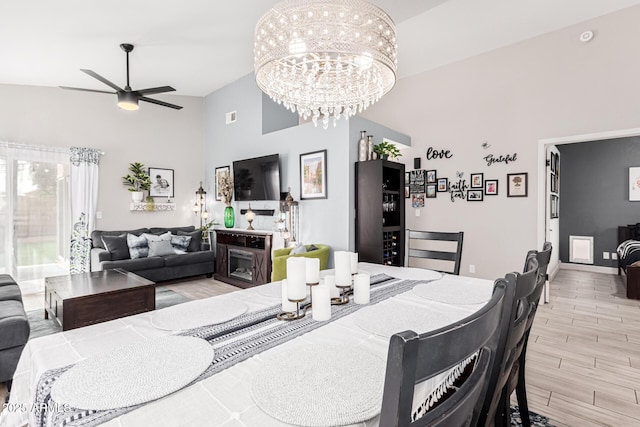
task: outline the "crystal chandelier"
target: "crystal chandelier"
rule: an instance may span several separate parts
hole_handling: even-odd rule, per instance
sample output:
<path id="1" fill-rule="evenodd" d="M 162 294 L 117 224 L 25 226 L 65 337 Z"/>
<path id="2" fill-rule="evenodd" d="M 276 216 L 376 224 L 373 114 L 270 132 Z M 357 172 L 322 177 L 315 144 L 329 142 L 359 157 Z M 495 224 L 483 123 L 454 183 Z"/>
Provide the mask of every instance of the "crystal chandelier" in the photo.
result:
<path id="1" fill-rule="evenodd" d="M 331 118 L 334 125 L 342 115 L 346 119 L 364 110 L 392 89 L 396 80 L 397 49 L 395 25 L 390 17 L 381 9 L 363 0 L 283 0 L 277 4 L 262 17 L 256 25 L 254 51 L 254 66 L 258 87 L 276 102 L 299 114 L 305 120 L 311 118 L 315 125 L 320 118 L 326 130 Z"/>

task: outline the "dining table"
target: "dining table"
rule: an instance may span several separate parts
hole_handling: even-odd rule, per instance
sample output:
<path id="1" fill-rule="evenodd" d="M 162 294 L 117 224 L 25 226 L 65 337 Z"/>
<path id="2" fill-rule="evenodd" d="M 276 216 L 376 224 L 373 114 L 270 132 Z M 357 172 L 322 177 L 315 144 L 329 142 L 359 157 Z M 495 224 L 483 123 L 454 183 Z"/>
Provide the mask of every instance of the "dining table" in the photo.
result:
<path id="1" fill-rule="evenodd" d="M 282 282 L 274 282 L 217 296 L 33 339 L 25 347 L 15 373 L 9 401 L 0 415 L 0 426 L 101 425 L 115 427 L 142 426 L 223 426 L 352 425 L 373 427 L 378 425 L 387 354 L 391 334 L 411 329 L 421 334 L 456 322 L 479 310 L 491 297 L 494 281 L 473 277 L 457 276 L 420 268 L 396 267 L 360 262 L 357 270 L 371 277 L 371 298 L 368 304 L 331 305 L 331 320 L 314 322 L 311 310 L 300 320 L 278 320 L 282 295 Z M 433 396 L 447 383 L 449 373 L 445 372 L 416 386 L 414 409 Z M 140 374 L 141 364 L 133 361 L 144 351 L 153 371 Z M 186 379 L 176 374 L 203 363 L 205 367 Z M 82 409 L 60 400 L 62 395 L 87 402 Z M 142 401 L 136 400 L 142 392 L 157 392 L 159 397 Z M 178 338 L 188 339 L 189 351 L 174 342 Z M 175 382 L 175 390 L 163 393 L 163 387 Z M 334 270 L 323 270 L 320 278 L 334 274 Z M 211 345 L 200 345 L 194 338 L 205 340 Z M 137 375 L 144 376 L 137 382 L 127 382 Z M 140 383 L 145 390 L 134 391 Z"/>

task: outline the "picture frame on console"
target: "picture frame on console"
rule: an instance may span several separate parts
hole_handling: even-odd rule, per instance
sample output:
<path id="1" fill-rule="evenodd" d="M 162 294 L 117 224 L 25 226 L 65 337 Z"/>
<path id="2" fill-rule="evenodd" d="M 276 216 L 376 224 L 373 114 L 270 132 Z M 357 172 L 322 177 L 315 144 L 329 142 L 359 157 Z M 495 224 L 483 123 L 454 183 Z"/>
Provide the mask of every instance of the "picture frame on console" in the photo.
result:
<path id="1" fill-rule="evenodd" d="M 223 199 L 222 193 L 220 192 L 219 181 L 220 177 L 225 173 L 230 173 L 230 166 L 222 166 L 224 167 L 219 167 L 215 168 L 215 194 L 216 192 L 215 199 L 218 201 L 222 201 Z"/>
<path id="2" fill-rule="evenodd" d="M 174 192 L 174 169 L 169 169 L 149 167 L 148 173 L 151 180 L 151 185 L 149 189 L 149 196 L 154 197 L 162 197 L 171 198 L 175 197 Z"/>
<path id="3" fill-rule="evenodd" d="M 324 199 L 328 198 L 327 191 L 327 150 L 320 150 L 320 151 L 305 153 L 300 155 L 300 200 L 311 199 Z"/>

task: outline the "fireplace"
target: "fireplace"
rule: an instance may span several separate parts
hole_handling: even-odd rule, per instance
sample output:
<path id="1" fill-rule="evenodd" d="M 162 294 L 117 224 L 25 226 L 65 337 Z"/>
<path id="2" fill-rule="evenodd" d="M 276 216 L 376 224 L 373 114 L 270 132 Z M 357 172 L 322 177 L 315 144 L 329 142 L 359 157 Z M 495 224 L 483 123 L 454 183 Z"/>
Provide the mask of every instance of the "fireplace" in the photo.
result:
<path id="1" fill-rule="evenodd" d="M 253 284 L 253 253 L 243 250 L 229 248 L 228 253 L 228 276 L 241 280 L 250 284 Z"/>

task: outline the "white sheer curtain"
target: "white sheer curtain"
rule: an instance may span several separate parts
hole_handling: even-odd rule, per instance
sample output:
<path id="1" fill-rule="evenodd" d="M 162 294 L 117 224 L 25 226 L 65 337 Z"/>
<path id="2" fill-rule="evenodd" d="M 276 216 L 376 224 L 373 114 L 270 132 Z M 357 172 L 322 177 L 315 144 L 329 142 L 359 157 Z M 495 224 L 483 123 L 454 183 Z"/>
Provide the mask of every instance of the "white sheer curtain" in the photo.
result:
<path id="1" fill-rule="evenodd" d="M 100 150 L 96 149 L 79 147 L 70 147 L 71 173 L 71 216 L 73 225 L 71 236 L 70 259 L 70 273 L 72 274 L 90 271 L 90 251 L 91 247 L 90 234 L 94 230 L 97 205 L 98 189 Z"/>

